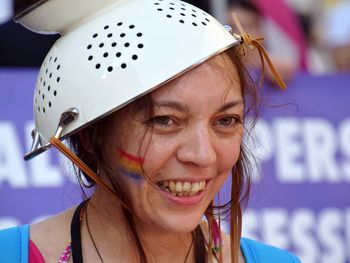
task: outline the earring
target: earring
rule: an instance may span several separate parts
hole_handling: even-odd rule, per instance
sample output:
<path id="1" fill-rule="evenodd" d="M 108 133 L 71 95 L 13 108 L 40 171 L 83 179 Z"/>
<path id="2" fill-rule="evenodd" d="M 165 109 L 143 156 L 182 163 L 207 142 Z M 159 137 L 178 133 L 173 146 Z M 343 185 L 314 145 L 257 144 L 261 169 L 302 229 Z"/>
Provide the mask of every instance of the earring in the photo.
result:
<path id="1" fill-rule="evenodd" d="M 85 152 L 81 158 L 81 159 L 88 163 L 90 163 L 91 168 L 92 170 L 96 170 L 96 175 L 99 176 L 100 174 L 100 165 L 99 161 L 94 158 L 92 153 L 88 152 L 86 154 Z M 90 188 L 94 186 L 95 184 L 95 183 L 90 177 L 86 175 L 81 171 L 80 170 L 78 180 L 80 184 L 86 188 Z M 91 165 L 94 161 L 97 164 L 95 165 Z M 84 156 L 85 154 L 85 158 L 83 158 Z M 87 161 L 88 159 L 88 162 Z"/>
<path id="2" fill-rule="evenodd" d="M 89 181 L 85 175 L 81 172 L 80 172 L 78 180 L 80 184 L 86 188 L 90 188 L 94 186 L 96 184 L 93 182 L 89 182 Z"/>

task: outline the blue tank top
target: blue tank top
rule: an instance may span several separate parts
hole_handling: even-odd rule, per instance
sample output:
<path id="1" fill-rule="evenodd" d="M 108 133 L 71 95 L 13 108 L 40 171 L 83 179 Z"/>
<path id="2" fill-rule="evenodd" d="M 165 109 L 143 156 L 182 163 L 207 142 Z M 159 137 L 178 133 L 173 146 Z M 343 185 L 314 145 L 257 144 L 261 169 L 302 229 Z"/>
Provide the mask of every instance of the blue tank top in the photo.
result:
<path id="1" fill-rule="evenodd" d="M 253 240 L 242 238 L 241 241 L 241 250 L 245 259 L 245 263 L 301 263 L 298 257 L 288 251 L 281 249 L 268 245 Z"/>

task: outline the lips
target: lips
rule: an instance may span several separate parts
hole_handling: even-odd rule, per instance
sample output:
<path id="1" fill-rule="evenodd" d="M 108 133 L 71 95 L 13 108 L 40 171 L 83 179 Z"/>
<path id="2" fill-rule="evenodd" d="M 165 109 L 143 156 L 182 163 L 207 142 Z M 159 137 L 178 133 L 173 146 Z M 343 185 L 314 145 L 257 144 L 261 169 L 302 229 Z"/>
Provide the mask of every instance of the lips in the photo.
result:
<path id="1" fill-rule="evenodd" d="M 204 190 L 206 185 L 206 181 L 204 180 L 195 182 L 181 181 L 174 181 L 171 180 L 167 181 L 162 181 L 157 183 L 158 186 L 163 190 L 169 193 L 174 196 L 192 196 L 196 195 Z"/>

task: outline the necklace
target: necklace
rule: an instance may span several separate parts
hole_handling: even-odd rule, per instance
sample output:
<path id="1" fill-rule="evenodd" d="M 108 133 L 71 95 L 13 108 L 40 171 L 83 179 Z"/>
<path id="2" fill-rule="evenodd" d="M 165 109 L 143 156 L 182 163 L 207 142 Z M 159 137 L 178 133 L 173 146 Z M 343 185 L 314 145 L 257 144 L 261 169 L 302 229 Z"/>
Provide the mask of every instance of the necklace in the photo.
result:
<path id="1" fill-rule="evenodd" d="M 98 255 L 98 256 L 102 263 L 104 262 L 101 256 L 94 240 L 92 236 L 88 221 L 87 210 L 88 203 L 89 199 L 87 199 L 80 204 L 75 211 L 71 222 L 71 237 L 72 243 L 71 241 L 73 263 L 83 263 L 82 249 L 81 242 L 81 225 L 85 214 L 86 225 L 89 236 Z"/>
<path id="2" fill-rule="evenodd" d="M 95 242 L 92 236 L 88 221 L 87 210 L 87 206 L 89 199 L 87 199 L 80 204 L 75 211 L 71 222 L 71 228 L 70 230 L 71 234 L 71 238 L 72 258 L 74 263 L 83 263 L 82 249 L 81 238 L 81 224 L 83 220 L 85 214 L 86 225 L 89 236 L 91 240 L 98 255 L 98 256 L 102 263 L 104 262 Z M 194 235 L 192 232 L 192 238 L 190 246 L 186 254 L 184 261 L 184 263 L 186 263 L 190 254 L 191 250 L 193 246 Z"/>
<path id="3" fill-rule="evenodd" d="M 97 252 L 97 254 L 101 262 L 104 263 L 104 262 L 101 255 L 93 238 L 91 233 L 88 221 L 88 210 L 87 212 L 88 205 L 86 205 L 85 214 L 86 225 L 89 236 L 92 242 L 96 252 Z"/>
<path id="4" fill-rule="evenodd" d="M 192 237 L 190 246 L 186 254 L 184 261 L 184 263 L 186 263 L 188 258 L 193 245 L 193 234 L 192 232 Z"/>

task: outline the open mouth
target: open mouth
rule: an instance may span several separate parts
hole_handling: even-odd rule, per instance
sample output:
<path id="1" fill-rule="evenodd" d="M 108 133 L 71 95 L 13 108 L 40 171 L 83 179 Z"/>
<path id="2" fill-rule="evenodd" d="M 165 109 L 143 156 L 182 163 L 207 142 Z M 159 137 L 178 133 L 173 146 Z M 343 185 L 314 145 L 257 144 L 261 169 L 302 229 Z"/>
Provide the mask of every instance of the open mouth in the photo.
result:
<path id="1" fill-rule="evenodd" d="M 160 189 L 165 191 L 169 193 L 174 196 L 192 196 L 196 195 L 204 190 L 206 185 L 206 181 L 204 179 L 203 181 L 193 182 L 189 182 L 169 181 L 162 181 L 157 183 Z"/>

